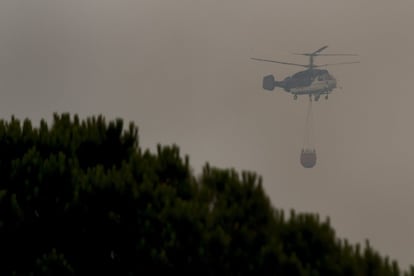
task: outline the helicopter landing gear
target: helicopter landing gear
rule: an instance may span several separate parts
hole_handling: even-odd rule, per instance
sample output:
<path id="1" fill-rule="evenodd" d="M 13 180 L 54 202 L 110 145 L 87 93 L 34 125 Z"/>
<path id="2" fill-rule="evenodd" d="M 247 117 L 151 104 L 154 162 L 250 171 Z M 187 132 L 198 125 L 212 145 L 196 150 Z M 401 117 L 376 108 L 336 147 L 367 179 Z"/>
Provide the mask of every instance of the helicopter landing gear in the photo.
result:
<path id="1" fill-rule="evenodd" d="M 328 100 L 328 95 L 325 95 L 325 100 Z"/>
<path id="2" fill-rule="evenodd" d="M 315 97 L 315 101 L 318 101 L 320 97 L 320 95 L 316 95 Z"/>
<path id="3" fill-rule="evenodd" d="M 297 100 L 298 97 L 295 93 L 294 98 L 294 100 Z"/>

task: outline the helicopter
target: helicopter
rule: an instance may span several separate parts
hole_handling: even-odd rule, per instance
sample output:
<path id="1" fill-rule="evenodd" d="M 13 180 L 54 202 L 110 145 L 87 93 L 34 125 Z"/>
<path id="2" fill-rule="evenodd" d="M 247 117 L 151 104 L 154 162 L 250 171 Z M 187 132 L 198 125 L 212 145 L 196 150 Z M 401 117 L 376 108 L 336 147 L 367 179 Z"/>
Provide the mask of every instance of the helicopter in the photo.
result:
<path id="1" fill-rule="evenodd" d="M 355 54 L 321 54 L 321 52 L 329 46 L 324 46 L 311 53 L 292 53 L 295 55 L 309 56 L 309 64 L 300 64 L 257 58 L 251 58 L 252 60 L 276 63 L 280 64 L 298 66 L 307 68 L 306 70 L 298 72 L 280 81 L 276 81 L 274 75 L 268 75 L 263 78 L 263 89 L 273 91 L 276 86 L 282 88 L 287 92 L 293 94 L 295 101 L 298 97 L 298 95 L 308 95 L 311 101 L 313 96 L 315 101 L 318 101 L 321 95 L 325 95 L 325 99 L 327 100 L 329 95 L 337 86 L 337 82 L 334 76 L 325 69 L 317 69 L 319 68 L 333 65 L 337 65 L 359 63 L 359 61 L 316 65 L 314 63 L 314 58 L 318 56 L 359 56 Z"/>

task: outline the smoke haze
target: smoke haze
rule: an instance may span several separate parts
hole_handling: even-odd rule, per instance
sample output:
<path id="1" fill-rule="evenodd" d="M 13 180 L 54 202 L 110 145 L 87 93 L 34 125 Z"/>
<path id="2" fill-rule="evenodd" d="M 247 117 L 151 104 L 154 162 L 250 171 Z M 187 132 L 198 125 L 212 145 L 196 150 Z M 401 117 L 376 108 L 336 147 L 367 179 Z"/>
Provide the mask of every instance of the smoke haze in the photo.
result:
<path id="1" fill-rule="evenodd" d="M 197 173 L 206 161 L 216 166 L 256 171 L 263 176 L 265 188 L 275 207 L 314 212 L 329 217 L 339 236 L 357 243 L 369 238 L 374 247 L 396 259 L 405 267 L 414 261 L 414 222 L 412 218 L 414 186 L 413 166 L 414 158 L 413 102 L 412 83 L 414 38 L 412 34 L 414 1 L 396 1 L 260 0 L 256 1 L 230 0 L 225 1 L 97 0 L 3 0 L 0 4 L 0 84 L 2 95 L 0 115 L 7 120 L 13 114 L 20 118 L 29 117 L 36 122 L 41 118 L 50 119 L 54 111 L 76 113 L 83 117 L 102 113 L 109 119 L 120 117 L 140 125 L 140 146 L 153 149 L 157 143 L 179 145 L 184 154 L 188 154 Z M 325 63 L 360 60 L 361 63 L 328 68 L 343 88 L 334 90 L 328 101 L 322 99 L 314 105 L 314 140 L 319 160 L 315 168 L 307 170 L 300 167 L 299 156 L 303 141 L 307 99 L 303 97 L 294 102 L 293 96 L 278 89 L 270 93 L 261 88 L 262 76 L 273 73 L 278 80 L 297 72 L 299 68 L 253 61 L 249 57 L 267 58 L 298 63 L 308 63 L 305 57 L 291 55 L 292 52 L 310 52 L 329 44 L 324 53 L 357 53 L 361 57 L 317 57 L 315 63 Z"/>

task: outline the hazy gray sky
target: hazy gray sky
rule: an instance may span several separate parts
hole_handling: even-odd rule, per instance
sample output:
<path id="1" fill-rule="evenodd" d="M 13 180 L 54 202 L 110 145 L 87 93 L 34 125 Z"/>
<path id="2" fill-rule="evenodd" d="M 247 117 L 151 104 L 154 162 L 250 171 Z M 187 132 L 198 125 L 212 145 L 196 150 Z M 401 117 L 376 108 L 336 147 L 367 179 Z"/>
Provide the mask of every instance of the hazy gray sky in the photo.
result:
<path id="1" fill-rule="evenodd" d="M 414 116 L 412 83 L 414 38 L 412 34 L 414 2 L 406 0 L 391 1 L 271 0 L 246 1 L 240 0 L 169 0 L 115 0 L 1 0 L 0 5 L 0 84 L 2 95 L 0 115 L 8 119 L 13 114 L 20 118 L 29 117 L 36 121 L 42 118 L 51 118 L 53 112 L 71 112 L 85 116 L 103 114 L 109 119 L 120 117 L 139 125 L 141 144 L 144 148 L 154 148 L 157 143 L 179 145 L 184 154 L 189 154 L 196 173 L 207 160 L 215 166 L 257 171 L 263 177 L 265 187 L 275 207 L 314 212 L 329 216 L 339 236 L 357 242 L 369 238 L 374 246 L 406 266 L 414 260 L 414 222 L 412 218 L 414 186 L 413 120 Z M 271 73 L 280 79 L 296 72 L 299 68 L 251 61 L 252 56 L 302 63 L 308 60 L 289 53 L 313 51 L 325 45 L 329 45 L 325 52 L 359 53 L 362 63 L 328 68 L 343 88 L 335 90 L 328 101 L 323 100 L 314 104 L 315 143 L 318 155 L 317 167 L 308 171 L 299 165 L 299 154 L 302 146 L 307 101 L 304 97 L 295 102 L 292 96 L 280 90 L 270 93 L 261 89 L 262 76 Z M 318 58 L 321 63 L 348 61 L 352 58 Z"/>

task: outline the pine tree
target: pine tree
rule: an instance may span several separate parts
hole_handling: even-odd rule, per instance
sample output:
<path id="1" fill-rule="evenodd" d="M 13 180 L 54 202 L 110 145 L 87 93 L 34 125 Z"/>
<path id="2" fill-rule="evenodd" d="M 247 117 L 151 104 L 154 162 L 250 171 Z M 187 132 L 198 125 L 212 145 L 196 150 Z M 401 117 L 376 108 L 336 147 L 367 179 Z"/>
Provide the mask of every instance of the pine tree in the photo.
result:
<path id="1" fill-rule="evenodd" d="M 28 118 L 22 121 L 12 117 L 10 121 L 0 120 L 0 239 L 1 275 L 93 275 L 97 274 L 126 275 L 173 272 L 203 275 L 215 275 L 219 274 L 244 275 L 258 274 L 277 275 L 414 275 L 414 267 L 403 273 L 396 262 L 382 256 L 367 243 L 363 249 L 359 244 L 353 245 L 337 237 L 328 219 L 322 222 L 318 215 L 298 213 L 293 210 L 288 217 L 283 210 L 273 207 L 262 186 L 262 179 L 252 171 L 239 173 L 232 169 L 220 169 L 206 164 L 200 176 L 193 175 L 187 156 L 182 157 L 177 145 L 166 146 L 158 145 L 155 153 L 139 148 L 138 129 L 132 122 L 126 129 L 121 119 L 107 122 L 103 116 L 93 117 L 81 121 L 77 115 L 72 117 L 68 114 L 54 115 L 50 126 L 43 119 L 37 129 Z"/>

